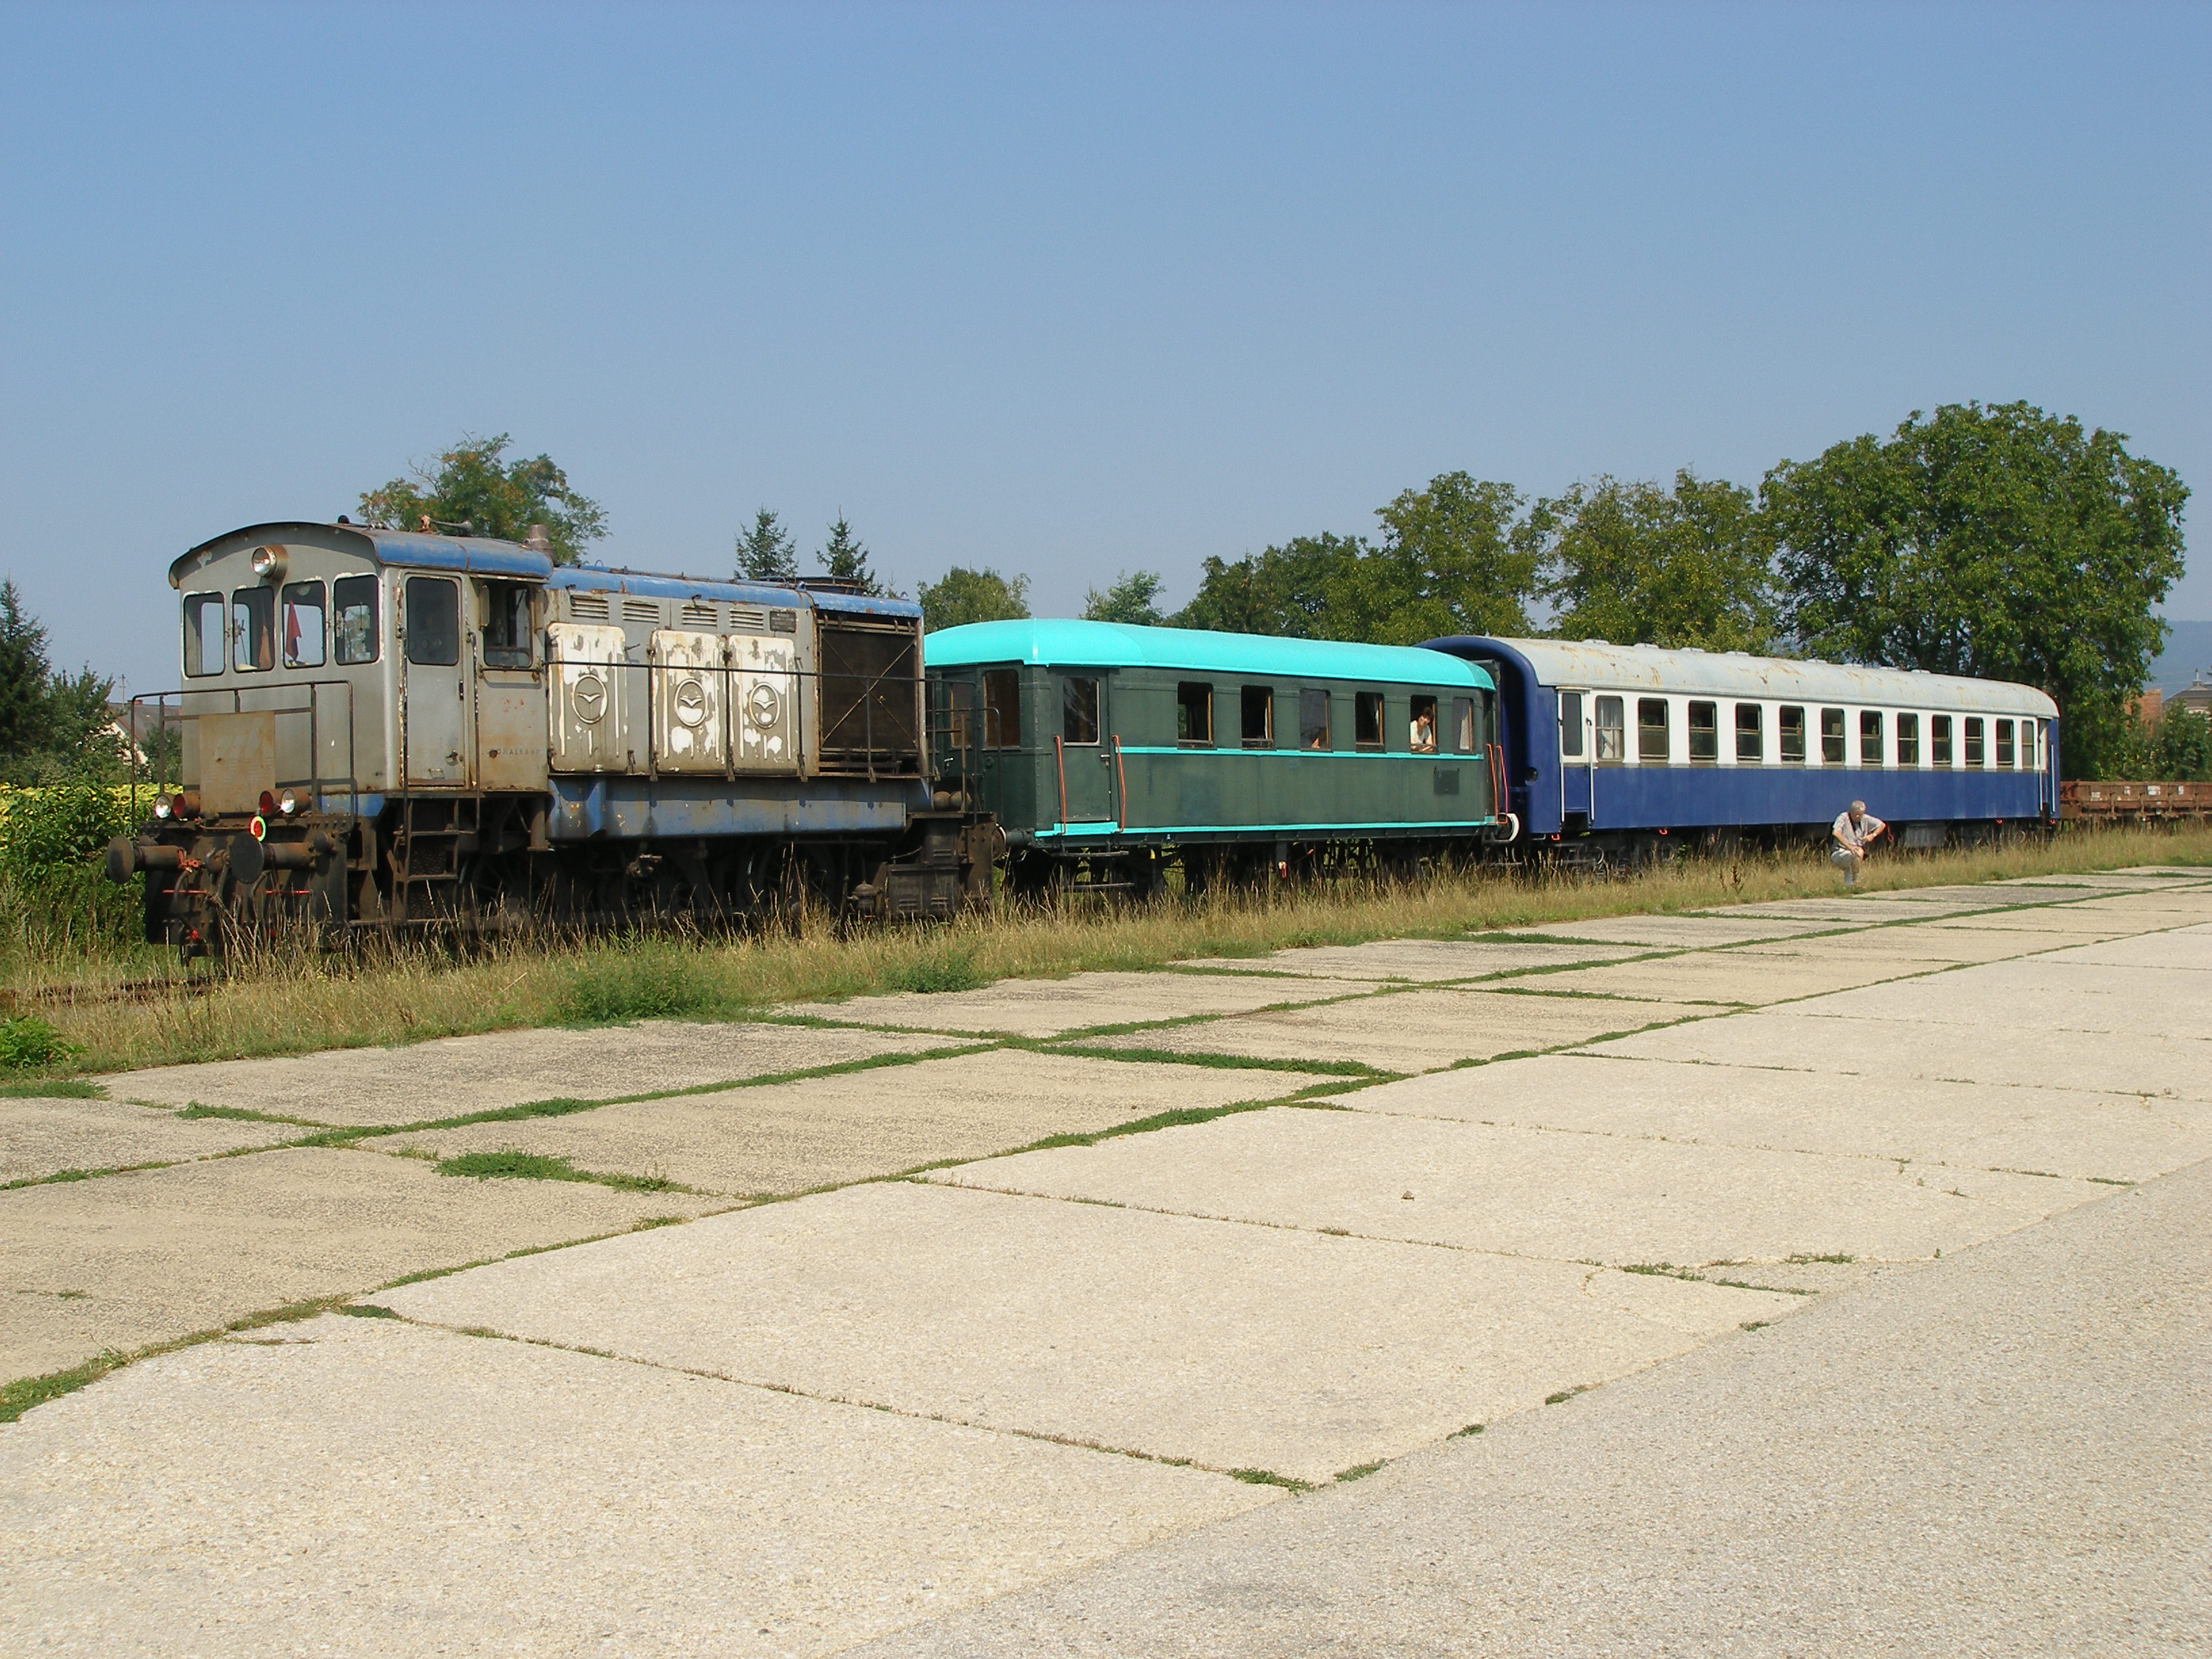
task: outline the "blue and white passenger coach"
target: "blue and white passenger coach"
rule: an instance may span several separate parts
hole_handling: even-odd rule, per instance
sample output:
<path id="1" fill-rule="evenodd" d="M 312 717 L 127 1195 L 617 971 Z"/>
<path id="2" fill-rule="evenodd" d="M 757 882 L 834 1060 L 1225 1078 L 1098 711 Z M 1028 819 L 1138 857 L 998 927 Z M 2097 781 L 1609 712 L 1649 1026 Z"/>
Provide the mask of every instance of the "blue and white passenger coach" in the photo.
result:
<path id="1" fill-rule="evenodd" d="M 1430 641 L 1430 647 L 1486 666 L 1501 690 L 1510 805 L 1528 841 L 1557 842 L 1563 854 L 1607 860 L 1646 856 L 1680 837 L 1696 844 L 1790 841 L 1819 836 L 1854 798 L 1893 826 L 1902 845 L 1929 848 L 2055 820 L 2057 811 L 2057 706 L 2043 691 L 2021 684 L 1823 662 L 1584 641 L 1462 636 Z"/>

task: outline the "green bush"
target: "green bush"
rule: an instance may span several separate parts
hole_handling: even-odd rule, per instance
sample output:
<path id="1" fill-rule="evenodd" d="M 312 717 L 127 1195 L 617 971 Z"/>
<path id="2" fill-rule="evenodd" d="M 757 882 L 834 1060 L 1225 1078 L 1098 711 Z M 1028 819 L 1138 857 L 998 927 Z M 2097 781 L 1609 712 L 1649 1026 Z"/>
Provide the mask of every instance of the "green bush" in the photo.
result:
<path id="1" fill-rule="evenodd" d="M 990 981 L 976 967 L 970 948 L 948 945 L 932 949 L 913 963 L 885 975 L 888 988 L 921 994 L 941 994 L 979 988 Z"/>
<path id="2" fill-rule="evenodd" d="M 50 1069 L 64 1064 L 82 1050 L 65 1042 L 51 1024 L 36 1017 L 26 1015 L 0 1022 L 0 1070 L 21 1072 Z"/>
<path id="3" fill-rule="evenodd" d="M 143 878 L 119 886 L 108 881 L 100 865 L 109 840 L 131 831 L 129 794 L 87 777 L 65 777 L 35 788 L 8 791 L 0 824 L 0 902 L 19 931 L 13 943 L 35 955 L 127 945 L 143 937 Z"/>
<path id="4" fill-rule="evenodd" d="M 683 951 L 641 947 L 610 951 L 581 962 L 561 1002 L 563 1018 L 576 1024 L 615 1024 L 649 1018 L 695 1018 L 712 1012 L 717 1000 L 714 987 L 697 956 Z"/>

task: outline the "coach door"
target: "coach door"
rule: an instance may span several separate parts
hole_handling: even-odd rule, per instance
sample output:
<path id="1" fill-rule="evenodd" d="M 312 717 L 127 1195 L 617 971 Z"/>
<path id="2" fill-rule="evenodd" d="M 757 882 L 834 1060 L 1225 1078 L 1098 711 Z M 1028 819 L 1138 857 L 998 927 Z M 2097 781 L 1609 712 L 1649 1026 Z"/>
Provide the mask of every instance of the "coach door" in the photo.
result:
<path id="1" fill-rule="evenodd" d="M 1561 689 L 1558 693 L 1562 816 L 1590 816 L 1595 739 L 1591 696 L 1585 690 Z"/>
<path id="2" fill-rule="evenodd" d="M 446 576 L 410 575 L 401 584 L 403 709 L 407 784 L 413 786 L 465 787 L 470 781 L 474 745 L 471 737 L 471 672 L 464 653 L 465 627 L 461 583 Z"/>
<path id="3" fill-rule="evenodd" d="M 1108 733 L 1105 681 L 1101 675 L 1082 673 L 1057 676 L 1060 691 L 1060 726 L 1054 749 L 1064 809 L 1057 811 L 1061 823 L 1097 823 L 1115 820 L 1113 750 Z"/>

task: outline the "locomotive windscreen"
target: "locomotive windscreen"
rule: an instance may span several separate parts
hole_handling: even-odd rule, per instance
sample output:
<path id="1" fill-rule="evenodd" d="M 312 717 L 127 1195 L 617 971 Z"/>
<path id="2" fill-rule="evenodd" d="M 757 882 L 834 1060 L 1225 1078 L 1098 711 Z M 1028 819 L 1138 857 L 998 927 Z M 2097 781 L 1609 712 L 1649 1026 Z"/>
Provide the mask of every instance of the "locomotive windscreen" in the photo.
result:
<path id="1" fill-rule="evenodd" d="M 921 659 L 918 633 L 913 625 L 855 625 L 823 616 L 820 630 L 821 715 L 820 763 L 823 770 L 846 773 L 918 775 L 921 769 L 917 714 Z"/>

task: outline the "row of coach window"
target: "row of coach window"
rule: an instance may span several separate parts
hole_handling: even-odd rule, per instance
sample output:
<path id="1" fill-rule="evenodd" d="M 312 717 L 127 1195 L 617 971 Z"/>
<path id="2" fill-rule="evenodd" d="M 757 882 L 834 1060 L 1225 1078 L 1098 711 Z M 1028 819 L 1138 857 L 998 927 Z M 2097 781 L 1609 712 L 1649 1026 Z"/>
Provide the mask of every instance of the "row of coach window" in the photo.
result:
<path id="1" fill-rule="evenodd" d="M 1402 707 L 1402 730 L 1385 732 L 1389 720 L 1383 692 L 1373 690 L 1334 694 L 1325 688 L 1304 687 L 1297 690 L 1297 748 L 1312 751 L 1354 750 L 1471 754 L 1476 751 L 1476 722 L 1474 699 L 1414 693 Z M 1230 740 L 1217 730 L 1217 702 L 1227 707 L 1232 696 L 1237 722 L 1236 744 L 1249 750 L 1285 747 L 1277 718 L 1278 689 L 1270 684 L 1218 689 L 1212 683 L 1182 682 L 1176 687 L 1176 745 L 1189 749 L 1227 746 Z M 1014 670 L 991 670 L 984 674 L 985 747 L 1008 749 L 1022 747 L 1019 673 Z M 1061 677 L 1060 740 L 1066 744 L 1094 744 L 1101 742 L 1101 682 L 1093 677 Z M 1348 704 L 1350 744 L 1346 744 L 1344 714 Z"/>
<path id="2" fill-rule="evenodd" d="M 1731 756 L 1736 763 L 1948 769 L 2038 769 L 2038 728 L 2035 720 L 1810 706 L 1733 703 Z M 1643 764 L 1719 763 L 1723 757 L 1724 705 L 1717 701 L 1642 696 L 1635 699 L 1634 763 Z M 1559 694 L 1560 750 L 1563 759 L 1610 764 L 1630 763 L 1629 698 L 1602 695 L 1591 697 L 1589 732 L 1595 756 L 1584 756 L 1584 693 L 1562 690 Z M 1678 750 L 1674 727 L 1678 708 L 1682 714 L 1686 743 Z"/>

